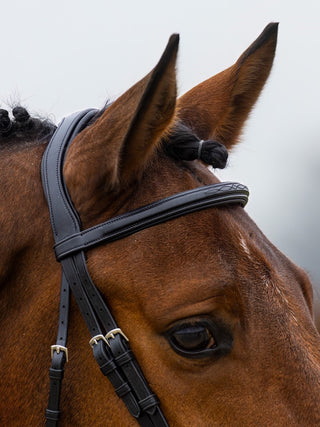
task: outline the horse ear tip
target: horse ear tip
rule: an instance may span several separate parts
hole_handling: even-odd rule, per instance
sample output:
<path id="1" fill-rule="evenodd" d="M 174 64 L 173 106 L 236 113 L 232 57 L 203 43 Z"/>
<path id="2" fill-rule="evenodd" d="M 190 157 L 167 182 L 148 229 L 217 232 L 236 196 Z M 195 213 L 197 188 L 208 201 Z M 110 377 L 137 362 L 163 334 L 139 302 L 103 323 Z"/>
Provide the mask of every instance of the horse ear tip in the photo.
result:
<path id="1" fill-rule="evenodd" d="M 168 44 L 172 45 L 176 47 L 178 47 L 179 42 L 180 38 L 180 37 L 179 33 L 173 33 L 170 37 L 168 43 Z"/>
<path id="2" fill-rule="evenodd" d="M 274 56 L 277 42 L 278 28 L 279 23 L 275 22 L 271 22 L 266 26 L 262 32 L 258 37 L 241 56 L 238 61 L 242 64 L 246 59 L 260 49 L 260 48 L 265 47 L 270 51 L 272 59 Z"/>
<path id="3" fill-rule="evenodd" d="M 265 28 L 263 32 L 268 37 L 272 37 L 272 35 L 276 37 L 278 32 L 279 22 L 270 22 Z"/>

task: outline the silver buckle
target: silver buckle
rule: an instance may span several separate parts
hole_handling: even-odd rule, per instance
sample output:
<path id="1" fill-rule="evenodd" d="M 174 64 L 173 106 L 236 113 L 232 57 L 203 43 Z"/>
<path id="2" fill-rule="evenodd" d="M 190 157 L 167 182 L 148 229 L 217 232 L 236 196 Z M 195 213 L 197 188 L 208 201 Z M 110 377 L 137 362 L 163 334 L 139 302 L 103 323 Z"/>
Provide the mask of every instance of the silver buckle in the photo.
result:
<path id="1" fill-rule="evenodd" d="M 110 348 L 109 340 L 111 339 L 114 339 L 116 334 L 118 334 L 122 335 L 125 340 L 129 342 L 129 340 L 125 334 L 124 334 L 120 328 L 117 328 L 110 331 L 104 336 L 100 334 L 95 336 L 90 339 L 89 343 L 92 348 L 93 348 L 93 346 L 97 344 L 99 340 L 103 340 Z"/>
<path id="2" fill-rule="evenodd" d="M 90 346 L 93 348 L 93 346 L 97 344 L 99 340 L 103 340 L 108 346 L 109 344 L 106 339 L 102 334 L 98 334 L 100 335 L 97 335 L 91 338 L 89 342 Z"/>
<path id="3" fill-rule="evenodd" d="M 110 345 L 108 341 L 111 339 L 114 339 L 116 334 L 118 334 L 122 335 L 124 339 L 128 342 L 129 342 L 129 340 L 125 334 L 124 334 L 120 328 L 116 328 L 108 332 L 105 336 L 105 338 L 109 347 L 110 347 Z"/>
<path id="4" fill-rule="evenodd" d="M 54 351 L 56 351 L 58 355 L 60 352 L 60 351 L 64 352 L 66 356 L 66 360 L 68 363 L 68 351 L 67 347 L 66 347 L 59 345 L 52 345 L 51 348 L 51 358 L 53 358 Z"/>

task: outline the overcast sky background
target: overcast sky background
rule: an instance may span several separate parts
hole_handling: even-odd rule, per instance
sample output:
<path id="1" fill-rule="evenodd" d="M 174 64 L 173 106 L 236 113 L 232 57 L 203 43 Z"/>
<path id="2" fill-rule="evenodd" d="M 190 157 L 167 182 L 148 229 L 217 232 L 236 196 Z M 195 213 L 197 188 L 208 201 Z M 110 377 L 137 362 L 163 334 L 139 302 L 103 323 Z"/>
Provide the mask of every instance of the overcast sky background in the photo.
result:
<path id="1" fill-rule="evenodd" d="M 222 179 L 242 182 L 250 187 L 251 195 L 247 210 L 262 230 L 283 252 L 308 271 L 315 284 L 320 284 L 320 265 L 319 252 L 320 230 L 319 224 L 320 210 L 320 134 L 319 111 L 320 89 L 320 0 L 314 0 L 240 0 L 164 0 L 155 2 L 151 0 L 117 1 L 100 0 L 82 1 L 69 0 L 49 2 L 42 0 L 30 0 L 26 2 L 11 0 L 1 3 L 1 71 L 0 104 L 3 109 L 8 104 L 19 101 L 33 112 L 48 116 L 57 123 L 65 115 L 87 107 L 102 107 L 106 99 L 113 100 L 146 74 L 158 61 L 170 35 L 174 32 L 180 33 L 181 39 L 178 67 L 179 94 L 183 93 L 201 81 L 230 66 L 255 39 L 270 21 L 280 22 L 277 54 L 272 74 L 245 128 L 240 146 L 231 154 L 228 169 L 218 174 Z"/>

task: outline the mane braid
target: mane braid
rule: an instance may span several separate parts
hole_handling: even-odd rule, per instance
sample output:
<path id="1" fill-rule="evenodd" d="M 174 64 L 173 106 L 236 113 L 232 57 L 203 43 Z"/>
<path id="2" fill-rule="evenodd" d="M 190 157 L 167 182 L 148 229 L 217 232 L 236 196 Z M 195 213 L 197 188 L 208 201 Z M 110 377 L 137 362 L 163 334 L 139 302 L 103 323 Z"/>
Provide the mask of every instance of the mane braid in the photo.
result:
<path id="1" fill-rule="evenodd" d="M 56 125 L 47 119 L 32 117 L 24 107 L 17 106 L 12 109 L 11 114 L 6 109 L 0 109 L 0 147 L 8 147 L 13 145 L 11 144 L 19 144 L 23 145 L 23 142 L 29 143 L 32 142 L 38 143 L 47 142 L 51 137 L 56 129 Z"/>
<path id="2" fill-rule="evenodd" d="M 17 147 L 18 146 L 24 147 L 25 145 L 42 144 L 49 142 L 57 127 L 53 122 L 48 119 L 37 117 L 32 117 L 27 110 L 27 109 L 21 106 L 17 106 L 12 109 L 11 113 L 4 109 L 0 109 L 0 148 L 8 148 L 13 146 Z M 109 100 L 102 109 L 98 111 L 94 117 L 87 123 L 86 127 L 94 123 L 104 112 L 110 104 Z"/>
<path id="3" fill-rule="evenodd" d="M 190 129 L 179 120 L 169 134 L 163 140 L 162 146 L 165 153 L 176 160 L 184 160 L 189 161 L 196 160 L 200 160 L 207 165 L 222 169 L 226 166 L 228 153 L 224 145 L 217 141 L 213 140 L 202 141 Z M 51 138 L 57 127 L 54 123 L 47 119 L 43 119 L 30 116 L 29 112 L 23 106 L 17 106 L 12 109 L 11 118 L 9 112 L 4 109 L 0 109 L 0 148 L 19 147 L 23 147 L 26 145 L 47 143 Z M 92 125 L 104 112 L 110 104 L 107 102 L 103 108 L 99 110 L 86 126 Z"/>

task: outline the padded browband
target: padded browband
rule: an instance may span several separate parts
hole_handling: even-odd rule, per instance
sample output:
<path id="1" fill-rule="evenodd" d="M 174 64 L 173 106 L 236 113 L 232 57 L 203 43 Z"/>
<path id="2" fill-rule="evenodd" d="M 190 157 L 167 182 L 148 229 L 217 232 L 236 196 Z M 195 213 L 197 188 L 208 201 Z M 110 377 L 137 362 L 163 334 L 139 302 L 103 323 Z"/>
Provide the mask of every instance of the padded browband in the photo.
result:
<path id="1" fill-rule="evenodd" d="M 56 256 L 59 261 L 65 257 L 80 251 L 88 249 L 96 245 L 121 239 L 142 230 L 184 215 L 211 207 L 229 204 L 238 204 L 244 207 L 248 200 L 249 193 L 247 187 L 239 183 L 227 182 L 210 185 L 179 193 L 113 218 L 103 223 L 80 232 L 73 234 L 59 242 L 55 246 L 55 250 Z"/>

